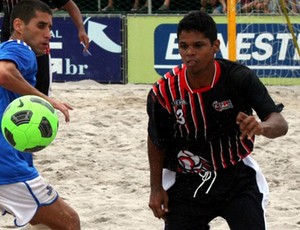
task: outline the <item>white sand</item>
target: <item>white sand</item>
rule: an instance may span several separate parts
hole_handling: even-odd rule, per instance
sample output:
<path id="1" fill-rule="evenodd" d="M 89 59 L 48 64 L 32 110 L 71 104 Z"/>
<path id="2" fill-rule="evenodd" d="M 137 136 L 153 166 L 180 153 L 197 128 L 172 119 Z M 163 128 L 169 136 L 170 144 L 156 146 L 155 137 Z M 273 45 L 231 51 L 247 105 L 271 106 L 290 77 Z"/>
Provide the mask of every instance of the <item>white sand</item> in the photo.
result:
<path id="1" fill-rule="evenodd" d="M 61 196 L 77 210 L 80 216 L 83 230 L 163 230 L 163 222 L 155 218 L 148 207 L 149 187 L 149 174 L 146 147 L 147 126 L 146 97 L 151 85 L 113 85 L 99 84 L 93 81 L 81 81 L 79 82 L 54 83 L 52 95 L 73 105 L 74 109 L 71 113 L 71 122 L 67 124 L 63 121 L 63 115 L 59 114 L 61 121 L 59 131 L 55 140 L 49 147 L 36 154 L 35 163 L 40 172 L 59 192 Z M 283 114 L 289 123 L 289 132 L 286 136 L 273 140 L 261 137 L 257 137 L 256 147 L 253 155 L 261 167 L 270 185 L 270 201 L 267 211 L 267 219 L 270 230 L 291 230 L 300 229 L 300 112 L 300 86 L 269 86 L 269 90 L 276 102 L 282 102 L 285 106 Z M 7 215 L 0 218 L 0 229 L 12 229 L 13 223 L 13 218 Z M 229 229 L 223 219 L 218 219 L 212 222 L 211 230 L 224 230 Z"/>

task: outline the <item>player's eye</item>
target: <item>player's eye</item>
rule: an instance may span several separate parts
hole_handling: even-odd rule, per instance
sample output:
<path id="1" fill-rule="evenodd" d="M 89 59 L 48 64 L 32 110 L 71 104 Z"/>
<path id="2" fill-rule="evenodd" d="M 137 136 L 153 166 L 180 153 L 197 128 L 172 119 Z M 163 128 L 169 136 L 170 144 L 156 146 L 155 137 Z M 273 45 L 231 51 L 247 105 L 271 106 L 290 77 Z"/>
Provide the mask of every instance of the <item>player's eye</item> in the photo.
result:
<path id="1" fill-rule="evenodd" d="M 188 45 L 184 43 L 180 43 L 179 46 L 180 49 L 186 50 L 188 47 Z"/>
<path id="2" fill-rule="evenodd" d="M 206 44 L 200 43 L 195 43 L 194 46 L 195 49 L 200 49 Z"/>
<path id="3" fill-rule="evenodd" d="M 38 28 L 42 30 L 46 28 L 47 27 L 49 26 L 45 23 L 38 23 Z"/>
<path id="4" fill-rule="evenodd" d="M 44 25 L 40 24 L 38 26 L 39 29 L 44 29 L 46 27 Z"/>

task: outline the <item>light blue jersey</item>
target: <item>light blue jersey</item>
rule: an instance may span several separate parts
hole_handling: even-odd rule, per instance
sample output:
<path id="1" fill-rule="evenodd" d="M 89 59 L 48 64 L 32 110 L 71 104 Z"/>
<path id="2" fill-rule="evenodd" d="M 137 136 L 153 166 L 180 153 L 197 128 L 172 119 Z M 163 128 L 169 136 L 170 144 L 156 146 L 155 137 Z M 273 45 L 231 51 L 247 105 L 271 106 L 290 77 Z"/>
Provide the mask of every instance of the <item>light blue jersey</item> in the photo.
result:
<path id="1" fill-rule="evenodd" d="M 27 153 L 21 152 L 16 150 L 8 144 L 3 135 L 1 131 L 0 134 L 0 184 L 8 184 L 34 179 L 39 175 L 36 169 L 33 164 L 33 158 L 31 153 Z M 26 43 L 16 40 L 11 40 L 6 42 L 5 42 L 0 45 L 0 61 L 10 61 L 14 63 L 22 75 L 30 84 L 34 86 L 36 81 L 37 66 L 35 53 L 31 49 Z M 0 86 L 0 120 L 2 120 L 2 116 L 4 111 L 10 102 L 21 96 L 8 90 Z M 0 127 L 1 129 L 1 122 Z"/>

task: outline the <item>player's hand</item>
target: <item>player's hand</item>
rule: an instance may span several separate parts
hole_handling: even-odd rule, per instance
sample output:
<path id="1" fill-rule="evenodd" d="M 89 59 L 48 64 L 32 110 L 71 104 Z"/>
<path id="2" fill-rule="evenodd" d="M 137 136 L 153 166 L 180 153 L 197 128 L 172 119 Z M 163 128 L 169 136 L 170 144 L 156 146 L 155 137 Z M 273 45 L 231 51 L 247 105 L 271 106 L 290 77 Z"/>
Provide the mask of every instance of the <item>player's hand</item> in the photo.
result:
<path id="1" fill-rule="evenodd" d="M 263 133 L 263 128 L 260 123 L 260 122 L 257 121 L 254 116 L 250 116 L 242 112 L 239 112 L 237 116 L 236 121 L 239 126 L 241 132 L 240 139 L 242 140 L 246 137 L 249 139 L 254 139 L 252 138 L 256 135 L 262 135 Z"/>
<path id="2" fill-rule="evenodd" d="M 161 187 L 162 188 L 156 189 L 151 189 L 149 204 L 149 206 L 151 209 L 155 217 L 160 218 L 158 219 L 163 218 L 164 220 L 165 214 L 169 212 L 168 205 L 168 196 L 166 191 Z"/>
<path id="3" fill-rule="evenodd" d="M 80 31 L 78 34 L 78 35 L 80 42 L 82 42 L 84 44 L 86 49 L 89 49 L 89 38 L 85 31 Z"/>
<path id="4" fill-rule="evenodd" d="M 68 122 L 70 121 L 70 117 L 69 110 L 73 110 L 72 105 L 71 107 L 68 103 L 62 102 L 56 99 L 52 98 L 48 98 L 48 100 L 52 105 L 54 108 L 61 111 L 65 117 L 65 121 Z"/>

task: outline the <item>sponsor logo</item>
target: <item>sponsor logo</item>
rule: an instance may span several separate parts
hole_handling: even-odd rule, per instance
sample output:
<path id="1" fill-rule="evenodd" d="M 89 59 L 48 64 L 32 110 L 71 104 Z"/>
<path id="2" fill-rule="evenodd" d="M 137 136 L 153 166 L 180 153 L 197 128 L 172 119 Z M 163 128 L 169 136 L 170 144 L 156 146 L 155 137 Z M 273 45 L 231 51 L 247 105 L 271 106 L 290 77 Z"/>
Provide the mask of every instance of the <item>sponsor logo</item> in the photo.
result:
<path id="1" fill-rule="evenodd" d="M 222 102 L 214 101 L 212 104 L 212 105 L 216 111 L 222 112 L 223 110 L 227 110 L 233 108 L 233 105 L 230 99 L 229 100 L 221 101 Z"/>
<path id="2" fill-rule="evenodd" d="M 183 99 L 178 99 L 172 102 L 173 107 L 174 106 L 187 105 L 187 102 Z"/>

